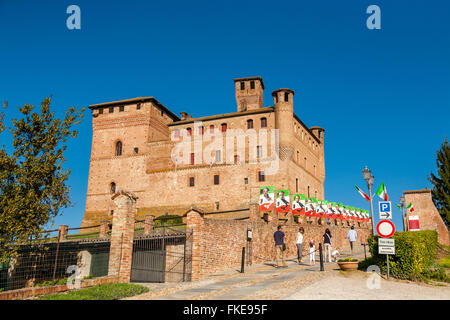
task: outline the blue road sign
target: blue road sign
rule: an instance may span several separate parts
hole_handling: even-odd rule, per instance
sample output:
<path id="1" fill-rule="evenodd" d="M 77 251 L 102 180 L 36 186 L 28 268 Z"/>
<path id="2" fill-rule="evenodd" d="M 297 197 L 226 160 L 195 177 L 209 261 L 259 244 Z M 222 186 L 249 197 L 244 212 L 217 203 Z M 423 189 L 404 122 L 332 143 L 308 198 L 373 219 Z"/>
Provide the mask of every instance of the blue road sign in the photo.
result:
<path id="1" fill-rule="evenodd" d="M 380 219 L 392 219 L 392 209 L 391 202 L 389 201 L 380 201 L 379 204 L 379 215 Z"/>

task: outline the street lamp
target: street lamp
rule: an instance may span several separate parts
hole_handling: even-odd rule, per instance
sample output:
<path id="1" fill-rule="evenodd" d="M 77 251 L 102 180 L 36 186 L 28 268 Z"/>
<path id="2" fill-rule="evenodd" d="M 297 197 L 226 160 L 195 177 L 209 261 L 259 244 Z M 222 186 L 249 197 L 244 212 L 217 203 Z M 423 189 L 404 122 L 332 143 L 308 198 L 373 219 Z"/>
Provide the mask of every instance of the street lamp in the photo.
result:
<path id="1" fill-rule="evenodd" d="M 403 228 L 404 231 L 407 231 L 406 221 L 406 217 L 404 213 L 404 210 L 405 198 L 403 193 L 400 198 L 400 203 L 402 211 Z"/>
<path id="2" fill-rule="evenodd" d="M 370 204 L 371 213 L 372 227 L 372 233 L 374 236 L 374 229 L 375 231 L 374 222 L 373 208 L 372 197 L 372 187 L 374 183 L 374 177 L 369 169 L 365 166 L 364 170 L 362 170 L 363 175 L 366 182 L 369 190 Z"/>

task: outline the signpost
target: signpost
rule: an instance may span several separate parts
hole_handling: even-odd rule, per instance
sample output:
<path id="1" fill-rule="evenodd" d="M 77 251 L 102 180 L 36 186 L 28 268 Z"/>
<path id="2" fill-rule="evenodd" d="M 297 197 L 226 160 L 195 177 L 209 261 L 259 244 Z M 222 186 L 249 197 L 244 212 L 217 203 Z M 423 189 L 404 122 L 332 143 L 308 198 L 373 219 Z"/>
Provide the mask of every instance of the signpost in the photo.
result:
<path id="1" fill-rule="evenodd" d="M 392 206 L 390 201 L 380 201 L 379 204 L 379 219 L 381 220 L 388 219 L 392 219 Z"/>
<path id="2" fill-rule="evenodd" d="M 378 238 L 378 248 L 379 254 L 386 254 L 387 268 L 387 279 L 389 279 L 389 255 L 395 255 L 395 239 L 389 239 L 395 232 L 395 225 L 391 221 L 387 220 L 381 220 L 377 225 L 376 229 L 379 236 L 383 238 Z"/>

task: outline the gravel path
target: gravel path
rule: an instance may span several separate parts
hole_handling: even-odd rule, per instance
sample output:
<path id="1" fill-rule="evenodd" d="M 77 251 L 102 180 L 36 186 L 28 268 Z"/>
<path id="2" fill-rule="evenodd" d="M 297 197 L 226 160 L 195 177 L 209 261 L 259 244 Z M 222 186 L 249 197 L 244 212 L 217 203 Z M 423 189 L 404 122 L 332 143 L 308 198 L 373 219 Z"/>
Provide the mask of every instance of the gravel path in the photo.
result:
<path id="1" fill-rule="evenodd" d="M 367 284 L 369 280 L 369 286 L 374 283 L 369 279 L 370 274 L 359 271 L 355 271 L 343 273 L 336 271 L 327 277 L 318 281 L 303 289 L 284 297 L 284 299 L 291 300 L 326 300 L 330 299 L 339 300 L 432 300 L 450 300 L 450 285 L 445 286 L 441 284 L 439 286 L 413 282 L 397 280 L 390 278 L 390 280 L 386 280 L 382 278 L 378 278 L 380 281 L 379 289 L 370 289 Z"/>

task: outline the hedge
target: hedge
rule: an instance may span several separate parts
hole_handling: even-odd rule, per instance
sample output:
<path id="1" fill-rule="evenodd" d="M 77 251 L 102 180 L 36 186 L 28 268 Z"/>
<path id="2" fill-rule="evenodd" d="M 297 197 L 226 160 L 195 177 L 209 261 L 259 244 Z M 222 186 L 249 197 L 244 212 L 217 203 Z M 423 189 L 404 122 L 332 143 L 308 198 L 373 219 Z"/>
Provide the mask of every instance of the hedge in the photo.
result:
<path id="1" fill-rule="evenodd" d="M 396 232 L 392 238 L 395 239 L 395 248 L 396 254 L 390 256 L 389 265 L 391 275 L 396 278 L 413 280 L 422 279 L 427 272 L 429 267 L 434 263 L 438 241 L 437 232 L 432 230 L 420 231 Z M 380 269 L 382 273 L 387 273 L 386 259 L 386 255 L 378 255 L 378 240 L 379 236 L 372 236 L 367 239 L 372 257 L 360 262 L 359 269 L 365 270 L 371 265 L 377 265 Z"/>

